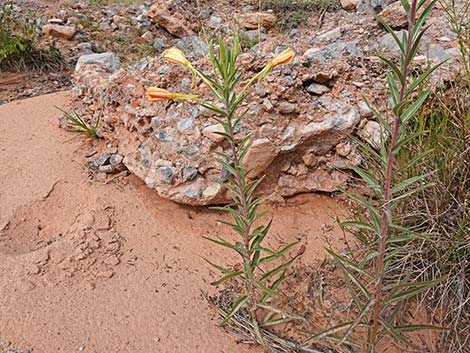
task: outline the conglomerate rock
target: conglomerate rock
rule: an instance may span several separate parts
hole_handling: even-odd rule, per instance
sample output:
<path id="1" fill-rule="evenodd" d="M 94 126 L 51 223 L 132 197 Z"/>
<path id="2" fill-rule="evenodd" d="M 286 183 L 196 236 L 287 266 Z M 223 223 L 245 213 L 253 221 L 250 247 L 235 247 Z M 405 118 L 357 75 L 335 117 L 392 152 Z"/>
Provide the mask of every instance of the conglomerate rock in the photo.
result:
<path id="1" fill-rule="evenodd" d="M 315 191 L 332 192 L 339 186 L 346 186 L 351 175 L 350 168 L 361 163 L 362 159 L 355 145 L 349 138 L 352 132 L 375 147 L 382 132 L 363 96 L 380 111 L 385 111 L 389 99 L 386 94 L 385 67 L 376 54 L 385 50 L 396 51 L 391 45 L 388 49 L 381 45 L 387 33 L 368 15 L 354 15 L 344 12 L 345 23 L 340 26 L 327 29 L 306 41 L 294 33 L 285 45 L 276 45 L 276 39 L 268 36 L 264 41 L 245 51 L 239 56 L 239 63 L 245 74 L 242 83 L 246 81 L 287 45 L 293 46 L 298 54 L 292 65 L 275 68 L 265 79 L 253 87 L 243 107 L 248 112 L 236 134 L 238 141 L 251 132 L 253 143 L 243 161 L 246 167 L 253 168 L 251 178 L 266 175 L 258 190 L 260 194 L 287 197 L 298 193 Z M 222 126 L 212 119 L 214 113 L 191 103 L 165 102 L 153 103 L 146 101 L 145 92 L 149 86 L 156 86 L 176 92 L 192 92 L 210 100 L 209 89 L 197 78 L 192 85 L 190 73 L 182 66 L 166 64 L 159 55 L 133 66 L 122 68 L 114 72 L 94 63 L 82 67 L 75 75 L 75 91 L 86 110 L 102 117 L 100 132 L 124 157 L 124 165 L 161 196 L 185 204 L 202 205 L 228 202 L 229 197 L 219 184 L 231 175 L 215 161 L 215 152 L 228 152 L 229 146 L 217 132 L 222 132 Z M 455 56 L 455 45 L 438 39 L 450 35 L 448 29 L 440 24 L 440 16 L 433 16 L 427 22 L 434 24 L 426 40 L 429 45 L 420 49 L 418 54 L 425 59 L 420 65 L 426 65 L 427 59 L 437 62 L 439 58 Z M 183 32 L 177 34 L 174 44 L 185 50 L 193 65 L 211 75 L 207 47 L 201 39 L 193 35 L 183 36 Z M 453 74 L 447 69 L 455 67 L 450 60 L 432 79 L 434 83 L 452 80 Z M 212 19 L 213 24 L 221 23 Z"/>

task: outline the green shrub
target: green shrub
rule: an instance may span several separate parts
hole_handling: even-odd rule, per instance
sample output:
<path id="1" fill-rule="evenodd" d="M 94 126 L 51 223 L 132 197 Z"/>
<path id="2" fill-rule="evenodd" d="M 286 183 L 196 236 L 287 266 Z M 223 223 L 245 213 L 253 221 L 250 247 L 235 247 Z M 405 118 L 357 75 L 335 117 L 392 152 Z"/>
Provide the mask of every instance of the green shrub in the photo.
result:
<path id="1" fill-rule="evenodd" d="M 399 212 L 399 206 L 413 198 L 417 194 L 432 187 L 429 181 L 430 174 L 425 170 L 415 174 L 409 173 L 428 156 L 424 151 L 403 160 L 396 158 L 415 140 L 421 135 L 409 133 L 408 127 L 431 93 L 428 79 L 437 66 L 418 72 L 413 71 L 413 60 L 420 42 L 427 28 L 423 25 L 435 2 L 401 0 L 402 5 L 408 16 L 408 34 L 400 39 L 383 20 L 378 18 L 379 22 L 392 34 L 400 50 L 399 65 L 382 56 L 389 69 L 387 80 L 392 103 L 385 116 L 369 105 L 382 129 L 380 145 L 375 149 L 359 139 L 355 139 L 362 150 L 366 161 L 363 166 L 352 168 L 369 190 L 369 198 L 342 190 L 361 210 L 350 221 L 342 222 L 341 226 L 355 237 L 360 247 L 349 249 L 343 254 L 328 250 L 342 271 L 354 305 L 358 314 L 347 322 L 315 335 L 309 341 L 324 338 L 335 340 L 340 344 L 362 346 L 362 352 L 372 353 L 377 352 L 383 339 L 388 336 L 405 345 L 415 347 L 406 334 L 414 331 L 440 328 L 425 324 L 416 324 L 405 321 L 403 313 L 409 300 L 426 291 L 442 281 L 441 277 L 434 277 L 427 281 L 422 278 L 412 278 L 409 268 L 400 265 L 409 255 L 409 248 L 415 244 L 430 245 L 429 235 L 418 232 L 410 222 L 409 214 Z"/>
<path id="2" fill-rule="evenodd" d="M 340 4 L 339 0 L 260 0 L 260 8 L 263 10 L 273 10 L 278 18 L 277 27 L 282 31 L 288 31 L 299 26 L 299 25 L 303 24 L 311 17 L 313 12 L 317 13 L 321 18 L 323 13 L 329 10 L 336 10 L 340 8 Z"/>
<path id="3" fill-rule="evenodd" d="M 147 90 L 147 95 L 151 101 L 176 100 L 193 101 L 210 110 L 215 114 L 211 117 L 224 128 L 219 134 L 224 137 L 228 147 L 224 152 L 216 152 L 216 159 L 222 168 L 229 172 L 225 180 L 221 181 L 221 186 L 230 191 L 231 201 L 230 205 L 215 208 L 228 214 L 231 219 L 219 221 L 236 234 L 238 240 L 232 241 L 221 236 L 206 239 L 238 255 L 239 263 L 235 266 L 220 265 L 207 261 L 221 273 L 221 278 L 212 284 L 218 285 L 235 278 L 242 284 L 237 297 L 226 312 L 221 308 L 225 323 L 235 318 L 236 313 L 243 312 L 249 317 L 255 341 L 269 351 L 271 350 L 263 333 L 263 328 L 295 320 L 300 318 L 272 306 L 270 298 L 281 295 L 277 289 L 287 273 L 287 269 L 296 257 L 281 261 L 295 243 L 289 244 L 279 250 L 273 249 L 265 244 L 272 221 L 262 222 L 266 212 L 260 210 L 263 198 L 256 195 L 256 188 L 264 178 L 253 176 L 252 170 L 245 168 L 243 160 L 251 145 L 251 134 L 239 137 L 236 132 L 242 123 L 247 111 L 242 104 L 247 97 L 247 91 L 254 84 L 266 76 L 274 67 L 290 63 L 295 55 L 293 49 L 288 49 L 277 56 L 247 82 L 242 84 L 243 74 L 236 60 L 241 50 L 237 35 L 232 46 L 219 39 L 217 51 L 212 44 L 210 48 L 210 57 L 212 68 L 210 77 L 193 67 L 180 50 L 175 48 L 169 49 L 164 56 L 166 61 L 184 66 L 192 73 L 193 77 L 199 77 L 211 92 L 212 100 L 208 102 L 196 95 L 175 93 L 153 86 Z"/>
<path id="4" fill-rule="evenodd" d="M 9 2 L 7 5 L 0 5 L 0 63 L 4 60 L 13 55 L 25 52 L 31 50 L 33 45 L 34 33 L 34 22 L 15 18 L 13 12 L 13 2 Z"/>
<path id="5" fill-rule="evenodd" d="M 67 67 L 63 57 L 59 50 L 53 46 L 43 49 L 39 49 L 36 45 L 34 29 L 35 21 L 30 19 L 24 19 L 15 17 L 13 11 L 13 1 L 5 5 L 0 5 L 0 71 L 24 71 L 30 69 L 42 71 L 59 71 Z"/>

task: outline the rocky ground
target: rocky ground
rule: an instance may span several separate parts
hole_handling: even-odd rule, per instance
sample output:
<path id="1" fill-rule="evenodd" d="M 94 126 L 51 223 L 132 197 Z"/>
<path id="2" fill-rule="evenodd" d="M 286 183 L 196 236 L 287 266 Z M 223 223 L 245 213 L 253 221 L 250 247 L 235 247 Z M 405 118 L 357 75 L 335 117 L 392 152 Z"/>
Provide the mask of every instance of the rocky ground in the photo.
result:
<path id="1" fill-rule="evenodd" d="M 351 181 L 350 167 L 361 163 L 361 157 L 347 136 L 355 134 L 373 146 L 379 142 L 381 129 L 363 97 L 379 110 L 385 109 L 387 101 L 384 67 L 378 55 L 397 57 L 398 47 L 373 16 L 378 13 L 401 35 L 407 23 L 399 3 L 378 2 L 344 3 L 337 9 L 313 12 L 306 24 L 281 33 L 274 26 L 281 19 L 270 12 L 259 12 L 255 4 L 249 1 L 233 4 L 229 2 L 201 2 L 181 1 L 146 3 L 136 6 L 112 5 L 101 7 L 99 13 L 90 13 L 94 5 L 78 1 L 73 3 L 71 12 L 50 14 L 48 21 L 53 17 L 60 17 L 63 24 L 46 24 L 41 28 L 46 35 L 69 38 L 65 31 L 75 32 L 71 40 L 83 42 L 68 49 L 71 63 L 76 61 L 73 88 L 83 113 L 93 122 L 100 119 L 100 132 L 124 157 L 123 164 L 164 198 L 191 205 L 202 205 L 226 202 L 228 197 L 218 184 L 224 174 L 212 157 L 212 151 L 224 151 L 227 147 L 216 133 L 223 128 L 211 119 L 211 113 L 193 105 L 155 104 L 147 102 L 144 94 L 147 87 L 154 85 L 180 92 L 192 91 L 207 97 L 207 90 L 199 79 L 191 89 L 191 78 L 182 68 L 163 63 L 161 52 L 173 45 L 182 49 L 195 65 L 209 72 L 208 48 L 207 39 L 219 35 L 225 36 L 238 26 L 244 50 L 239 62 L 247 73 L 245 80 L 258 71 L 273 55 L 291 45 L 298 56 L 290 66 L 274 70 L 265 81 L 258 84 L 247 100 L 248 115 L 238 134 L 240 140 L 249 131 L 253 131 L 254 143 L 244 161 L 247 167 L 257 166 L 254 175 L 267 174 L 258 191 L 278 200 L 303 192 L 334 192 L 338 186 L 347 187 Z M 448 60 L 431 79 L 443 87 L 457 75 L 455 61 L 459 54 L 455 37 L 438 5 L 427 23 L 430 27 L 415 61 L 417 71 L 428 64 Z M 99 27 L 95 29 L 83 26 L 83 15 Z M 118 47 L 116 36 L 126 37 L 124 47 Z"/>

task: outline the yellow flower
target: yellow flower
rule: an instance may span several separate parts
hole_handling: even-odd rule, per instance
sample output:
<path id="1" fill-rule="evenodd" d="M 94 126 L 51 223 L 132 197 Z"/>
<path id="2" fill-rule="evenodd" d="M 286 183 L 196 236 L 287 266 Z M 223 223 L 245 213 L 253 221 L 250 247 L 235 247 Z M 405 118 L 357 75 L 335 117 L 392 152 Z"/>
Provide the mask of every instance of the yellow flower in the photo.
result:
<path id="1" fill-rule="evenodd" d="M 185 66 L 189 66 L 190 64 L 189 62 L 182 51 L 174 47 L 172 47 L 165 52 L 164 56 L 164 60 L 176 64 L 180 64 Z"/>
<path id="2" fill-rule="evenodd" d="M 147 90 L 146 94 L 149 101 L 155 102 L 174 99 L 175 98 L 175 94 L 164 89 L 155 87 L 149 87 Z"/>
<path id="3" fill-rule="evenodd" d="M 274 58 L 270 63 L 271 68 L 273 68 L 277 66 L 282 65 L 288 64 L 292 62 L 295 56 L 295 52 L 292 48 L 288 48 Z"/>

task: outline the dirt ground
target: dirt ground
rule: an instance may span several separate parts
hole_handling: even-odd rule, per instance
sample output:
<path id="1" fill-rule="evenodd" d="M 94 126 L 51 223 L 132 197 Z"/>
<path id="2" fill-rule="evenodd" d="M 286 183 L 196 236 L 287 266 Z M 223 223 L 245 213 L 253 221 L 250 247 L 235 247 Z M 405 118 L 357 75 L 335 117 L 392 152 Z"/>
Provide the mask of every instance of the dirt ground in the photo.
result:
<path id="1" fill-rule="evenodd" d="M 30 349 L 35 353 L 68 352 L 161 352 L 240 353 L 261 351 L 241 344 L 220 329 L 214 309 L 206 302 L 205 295 L 218 291 L 208 283 L 219 277 L 203 259 L 208 258 L 215 262 L 225 263 L 234 259 L 232 255 L 203 239 L 207 235 L 226 234 L 226 229 L 215 221 L 221 216 L 207 209 L 186 207 L 161 199 L 136 178 L 130 177 L 96 181 L 90 179 L 84 166 L 86 154 L 93 149 L 105 150 L 107 146 L 71 134 L 59 128 L 57 121 L 60 113 L 54 106 L 67 107 L 71 99 L 67 91 L 0 105 L 0 270 L 0 348 Z M 277 244 L 300 240 L 299 246 L 306 245 L 306 251 L 298 261 L 300 266 L 308 266 L 325 258 L 325 235 L 338 240 L 341 236 L 332 218 L 344 210 L 337 200 L 327 196 L 301 195 L 273 209 L 274 224 L 270 239 Z"/>

